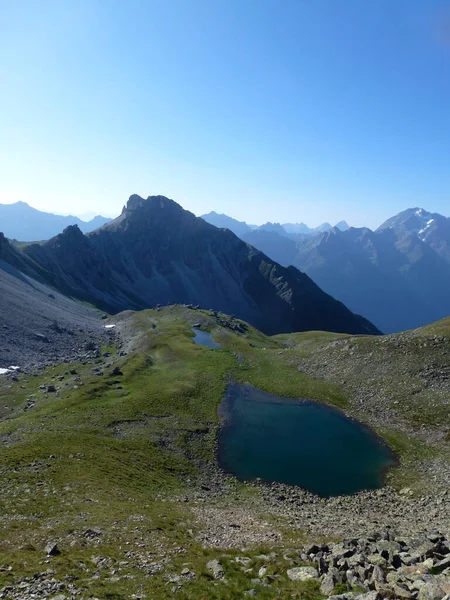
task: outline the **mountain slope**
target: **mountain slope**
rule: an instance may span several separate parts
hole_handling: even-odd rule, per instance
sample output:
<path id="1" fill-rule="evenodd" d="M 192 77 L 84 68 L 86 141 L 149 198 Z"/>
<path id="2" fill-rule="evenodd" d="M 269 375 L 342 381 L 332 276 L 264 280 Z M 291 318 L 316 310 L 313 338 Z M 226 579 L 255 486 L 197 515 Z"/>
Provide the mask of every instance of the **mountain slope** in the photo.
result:
<path id="1" fill-rule="evenodd" d="M 251 231 L 252 229 L 248 224 L 242 221 L 237 220 L 224 214 L 219 214 L 212 210 L 210 213 L 202 215 L 201 218 L 207 222 L 219 228 L 224 228 L 228 229 L 237 235 L 241 236 L 246 233 Z"/>
<path id="2" fill-rule="evenodd" d="M 313 329 L 352 333 L 377 333 L 377 329 L 363 318 L 353 314 L 342 304 L 323 292 L 310 278 L 293 267 L 284 268 L 242 241 L 228 230 L 220 230 L 181 208 L 178 204 L 162 196 L 153 196 L 145 200 L 134 194 L 129 200 L 120 217 L 86 236 L 74 225 L 46 243 L 23 245 L 15 258 L 26 262 L 26 272 L 49 283 L 64 293 L 113 312 L 128 309 L 139 309 L 162 304 L 187 303 L 235 314 L 268 333 L 275 333 Z"/>
<path id="3" fill-rule="evenodd" d="M 292 239 L 275 231 L 265 230 L 260 228 L 247 233 L 241 236 L 241 239 L 250 244 L 283 266 L 287 266 L 293 263 L 296 253 L 296 242 Z"/>
<path id="4" fill-rule="evenodd" d="M 319 286 L 357 312 L 361 312 L 385 332 L 394 332 L 414 328 L 450 315 L 450 220 L 440 215 L 433 215 L 421 209 L 410 209 L 390 219 L 374 232 L 366 228 L 352 228 L 343 232 L 335 228 L 317 237 L 299 242 L 293 264 L 308 274 Z"/>
<path id="5" fill-rule="evenodd" d="M 92 231 L 110 221 L 107 217 L 97 216 L 88 222 L 83 221 L 77 217 L 71 216 L 62 216 L 44 212 L 35 209 L 23 202 L 18 202 L 10 205 L 0 205 L 0 229 L 6 237 L 23 241 L 31 241 L 46 240 L 60 233 L 67 227 L 71 225 L 77 225 L 85 233 Z"/>
<path id="6" fill-rule="evenodd" d="M 349 582 L 345 598 L 413 598 L 420 585 L 420 598 L 445 598 L 439 586 L 449 557 L 450 504 L 447 491 L 450 487 L 448 413 L 450 323 L 441 323 L 417 332 L 392 336 L 353 337 L 313 332 L 269 337 L 227 316 L 178 306 L 118 315 L 111 320 L 120 336 L 103 354 L 80 352 L 76 361 L 0 377 L 0 472 L 2 528 L 0 586 L 5 600 L 68 597 L 124 600 L 129 598 L 225 600 L 255 595 L 245 593 L 256 588 L 258 600 L 293 597 L 314 600 L 343 597 L 336 581 Z M 319 498 L 297 487 L 253 481 L 238 482 L 218 469 L 216 447 L 223 423 L 221 404 L 230 378 L 276 395 L 282 400 L 309 398 L 321 413 L 324 403 L 345 408 L 345 413 L 378 433 L 399 454 L 399 466 L 386 474 L 387 487 L 343 497 Z M 193 324 L 212 335 L 226 350 L 212 350 L 193 343 Z M 336 576 L 329 581 L 307 566 L 312 581 L 293 580 L 307 562 Z M 305 464 L 322 449 L 314 442 L 305 449 Z M 386 573 L 390 574 L 379 595 L 374 588 Z M 372 577 L 375 560 L 382 565 L 379 578 Z M 413 561 L 414 581 L 405 562 Z M 270 437 L 277 423 L 264 427 Z M 349 560 L 359 563 L 356 569 L 348 569 Z M 248 435 L 248 455 L 255 451 Z"/>

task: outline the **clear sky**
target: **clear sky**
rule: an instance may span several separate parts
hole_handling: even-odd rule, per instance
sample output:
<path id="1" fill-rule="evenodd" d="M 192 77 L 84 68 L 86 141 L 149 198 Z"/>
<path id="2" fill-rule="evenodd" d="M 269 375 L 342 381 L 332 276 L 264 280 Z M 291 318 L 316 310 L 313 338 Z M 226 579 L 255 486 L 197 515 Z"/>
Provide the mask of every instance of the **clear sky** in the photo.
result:
<path id="1" fill-rule="evenodd" d="M 450 216 L 450 1 L 429 0 L 0 0 L 0 203 L 23 200 L 39 209 L 62 213 L 118 213 L 131 193 L 167 195 L 198 215 L 213 210 L 255 223 L 267 221 L 304 221 L 311 225 L 347 219 L 351 224 L 375 226 L 396 212 L 415 205 Z"/>

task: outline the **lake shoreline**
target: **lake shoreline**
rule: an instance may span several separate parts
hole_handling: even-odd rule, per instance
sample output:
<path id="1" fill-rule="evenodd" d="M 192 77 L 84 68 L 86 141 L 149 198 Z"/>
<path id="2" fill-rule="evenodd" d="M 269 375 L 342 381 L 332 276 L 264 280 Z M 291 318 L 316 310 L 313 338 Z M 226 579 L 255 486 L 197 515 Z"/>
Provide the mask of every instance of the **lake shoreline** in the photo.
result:
<path id="1" fill-rule="evenodd" d="M 218 465 L 224 473 L 233 475 L 240 481 L 250 483 L 257 481 L 269 484 L 276 483 L 300 488 L 320 497 L 351 495 L 367 489 L 382 489 L 385 485 L 388 471 L 400 465 L 398 457 L 379 435 L 367 425 L 356 420 L 335 407 L 309 399 L 300 399 L 277 396 L 258 389 L 248 383 L 240 384 L 230 381 L 218 409 L 220 421 L 216 437 L 215 457 Z M 272 420 L 280 419 L 282 407 L 290 407 L 290 420 L 299 418 L 298 427 L 305 427 L 304 422 L 312 413 L 318 438 L 316 455 L 326 453 L 325 442 L 321 445 L 319 440 L 324 431 L 318 425 L 325 418 L 325 433 L 328 427 L 329 444 L 334 441 L 342 451 L 343 444 L 335 430 L 343 429 L 343 439 L 353 436 L 358 436 L 358 445 L 365 443 L 371 445 L 371 452 L 378 452 L 383 458 L 385 464 L 376 466 L 376 481 L 365 476 L 369 483 L 361 485 L 358 489 L 354 489 L 355 482 L 348 482 L 348 491 L 341 492 L 346 487 L 340 482 L 335 484 L 335 491 L 323 492 L 323 484 L 312 486 L 299 474 L 298 482 L 293 479 L 293 474 L 266 477 L 263 473 L 268 467 L 263 464 L 256 466 L 256 472 L 262 472 L 251 476 L 243 476 L 243 464 L 251 450 L 247 453 L 241 452 L 241 458 L 233 465 L 233 459 L 230 460 L 230 438 L 236 437 L 235 445 L 241 444 L 242 432 L 233 432 L 241 427 L 245 415 L 240 414 L 238 419 L 233 423 L 236 402 L 241 402 L 244 407 L 248 401 L 252 411 L 260 403 L 261 408 L 272 410 Z M 303 456 L 300 450 L 295 470 L 301 472 L 301 465 L 307 460 L 314 460 L 309 448 L 305 448 Z M 327 461 L 318 461 L 317 470 L 307 463 L 307 474 L 312 471 L 317 472 L 317 477 L 327 478 L 321 473 L 328 468 Z M 284 432 L 274 430 L 276 440 L 271 452 L 279 452 L 283 442 Z M 291 453 L 299 453 L 298 446 L 304 443 L 300 434 L 294 441 L 294 445 L 286 455 L 286 460 L 291 460 Z M 367 467 L 363 465 L 356 465 L 355 477 L 369 470 L 373 455 L 369 454 Z M 346 458 L 350 464 L 355 464 L 356 458 L 351 454 Z M 260 452 L 264 454 L 267 444 L 263 442 Z M 303 415 L 292 408 L 302 408 Z M 283 473 L 281 454 L 280 459 L 280 472 Z M 252 423 L 253 430 L 262 428 Z M 332 452 L 328 460 L 336 460 Z M 332 469 L 328 477 L 335 477 Z M 292 427 L 292 423 L 286 423 L 287 428 Z M 303 436 L 308 435 L 308 431 L 303 430 Z M 342 475 L 347 475 L 348 465 Z M 338 471 L 340 467 L 338 462 L 335 467 Z M 256 437 L 263 435 L 256 431 Z M 273 410 L 276 405 L 281 410 Z M 264 426 L 264 416 L 260 424 Z M 355 444 L 355 440 L 349 439 Z"/>

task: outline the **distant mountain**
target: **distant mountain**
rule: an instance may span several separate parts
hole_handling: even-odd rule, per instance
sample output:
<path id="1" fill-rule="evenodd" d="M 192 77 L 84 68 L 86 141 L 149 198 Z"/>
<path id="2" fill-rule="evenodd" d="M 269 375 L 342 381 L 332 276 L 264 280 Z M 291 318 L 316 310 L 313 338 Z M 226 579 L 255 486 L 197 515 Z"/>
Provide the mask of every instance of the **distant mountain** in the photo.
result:
<path id="1" fill-rule="evenodd" d="M 268 222 L 258 227 L 257 226 L 257 231 L 264 232 L 276 233 L 277 234 L 284 237 L 288 237 L 288 235 L 285 229 L 278 223 L 277 223 Z"/>
<path id="2" fill-rule="evenodd" d="M 384 332 L 395 332 L 418 327 L 450 315 L 450 219 L 438 214 L 428 212 L 420 208 L 413 208 L 402 212 L 388 220 L 374 232 L 367 228 L 349 228 L 345 221 L 317 235 L 290 234 L 290 240 L 276 231 L 264 232 L 258 230 L 245 234 L 242 238 L 284 266 L 293 265 L 307 274 L 322 288 L 358 314 L 363 314 Z M 283 228 L 289 231 L 289 226 L 284 223 Z"/>
<path id="3" fill-rule="evenodd" d="M 250 244 L 283 266 L 287 266 L 291 265 L 297 253 L 297 246 L 296 242 L 285 234 L 281 235 L 276 231 L 267 230 L 261 227 L 253 231 L 251 231 L 241 236 L 241 239 Z"/>
<path id="4" fill-rule="evenodd" d="M 252 227 L 246 223 L 232 218 L 224 214 L 219 214 L 213 211 L 209 213 L 201 216 L 201 218 L 210 224 L 215 226 L 215 227 L 228 229 L 234 233 L 238 236 L 241 236 L 248 232 L 252 230 Z"/>
<path id="5" fill-rule="evenodd" d="M 282 225 L 285 231 L 289 234 L 299 234 L 310 235 L 312 229 L 307 226 L 306 224 L 302 223 L 284 223 Z"/>
<path id="6" fill-rule="evenodd" d="M 214 227 L 163 196 L 152 196 L 146 200 L 133 194 L 118 218 L 85 236 L 77 226 L 70 226 L 62 233 L 46 242 L 30 244 L 11 244 L 0 236 L 0 258 L 30 276 L 51 285 L 63 293 L 113 312 L 129 309 L 141 309 L 159 304 L 188 303 L 233 314 L 248 321 L 266 333 L 276 333 L 314 329 L 342 332 L 375 334 L 379 331 L 365 319 L 352 313 L 341 303 L 322 291 L 310 278 L 293 267 L 284 268 L 235 236 L 232 232 Z"/>
<path id="7" fill-rule="evenodd" d="M 323 224 L 317 227 L 312 230 L 312 233 L 321 233 L 329 230 L 332 228 L 331 224 L 327 223 L 323 223 Z"/>
<path id="8" fill-rule="evenodd" d="M 62 216 L 44 212 L 35 209 L 23 202 L 18 202 L 10 205 L 0 204 L 0 229 L 7 238 L 23 241 L 34 241 L 47 240 L 61 232 L 67 227 L 71 225 L 77 225 L 83 233 L 88 233 L 112 220 L 102 216 L 98 216 L 87 222 L 73 216 Z"/>
<path id="9" fill-rule="evenodd" d="M 283 226 L 284 230 L 289 234 L 294 235 L 298 238 L 297 235 L 306 236 L 316 235 L 322 233 L 331 229 L 332 227 L 330 223 L 325 222 L 321 225 L 315 228 L 309 228 L 306 224 L 302 223 L 284 223 Z M 334 226 L 343 231 L 347 230 L 349 226 L 346 221 L 341 221 Z"/>
<path id="10" fill-rule="evenodd" d="M 344 220 L 342 220 L 335 225 L 335 227 L 342 231 L 345 231 L 349 229 L 350 227 L 346 221 Z"/>
<path id="11" fill-rule="evenodd" d="M 296 256 L 291 260 L 293 264 L 311 276 L 313 280 L 325 290 L 357 312 L 361 312 L 385 332 L 396 332 L 417 327 L 450 315 L 450 219 L 438 214 L 433 214 L 419 208 L 412 208 L 392 217 L 374 232 L 366 228 L 351 228 L 343 232 L 335 228 L 321 235 L 298 243 Z"/>
<path id="12" fill-rule="evenodd" d="M 303 223 L 286 223 L 282 224 L 269 222 L 259 226 L 247 224 L 246 222 L 237 220 L 224 214 L 218 214 L 213 211 L 200 217 L 207 222 L 219 228 L 226 228 L 228 229 L 243 239 L 249 232 L 258 230 L 269 231 L 276 233 L 283 236 L 289 236 L 294 240 L 300 239 L 304 236 L 316 235 L 331 229 L 332 227 L 329 223 L 325 223 L 315 228 L 311 228 Z M 348 230 L 349 226 L 346 221 L 341 221 L 335 226 L 342 231 Z"/>

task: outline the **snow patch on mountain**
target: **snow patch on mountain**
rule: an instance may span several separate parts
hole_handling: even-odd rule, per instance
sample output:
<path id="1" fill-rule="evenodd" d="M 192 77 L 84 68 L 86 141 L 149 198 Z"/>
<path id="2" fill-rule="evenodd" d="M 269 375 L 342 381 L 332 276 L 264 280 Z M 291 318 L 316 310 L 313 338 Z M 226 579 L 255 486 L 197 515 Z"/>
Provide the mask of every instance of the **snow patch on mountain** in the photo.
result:
<path id="1" fill-rule="evenodd" d="M 433 219 L 429 219 L 426 224 L 425 227 L 420 230 L 419 229 L 418 235 L 420 236 L 424 236 L 429 228 L 435 220 L 435 219 L 431 218 Z"/>

